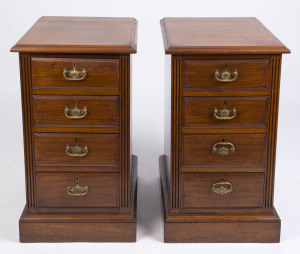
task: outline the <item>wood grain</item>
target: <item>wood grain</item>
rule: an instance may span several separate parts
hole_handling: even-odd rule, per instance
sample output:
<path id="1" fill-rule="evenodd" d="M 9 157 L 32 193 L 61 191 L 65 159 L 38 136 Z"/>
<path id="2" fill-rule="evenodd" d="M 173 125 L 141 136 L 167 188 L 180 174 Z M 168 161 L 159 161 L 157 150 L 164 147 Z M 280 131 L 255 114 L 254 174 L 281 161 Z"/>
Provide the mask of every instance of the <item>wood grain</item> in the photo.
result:
<path id="1" fill-rule="evenodd" d="M 266 164 L 266 154 L 265 150 L 266 140 L 266 134 L 206 134 L 190 135 L 186 134 L 182 136 L 182 153 L 181 163 L 182 167 L 188 166 L 193 167 L 232 167 L 252 167 L 250 166 L 259 167 L 257 166 L 264 167 Z M 224 156 L 212 152 L 212 149 L 215 144 L 219 142 L 223 142 L 223 138 L 227 142 L 232 143 L 235 148 L 235 152 L 229 154 Z"/>
<path id="2" fill-rule="evenodd" d="M 119 134 L 75 134 L 77 133 L 68 134 L 34 133 L 35 145 L 35 166 L 53 166 L 57 167 L 62 166 L 86 167 L 91 166 L 97 166 L 101 167 L 112 166 L 119 166 L 120 162 L 119 158 L 120 152 L 120 138 Z M 72 157 L 67 154 L 65 150 L 68 143 L 71 148 L 77 144 L 80 147 L 88 146 L 88 154 L 83 157 Z M 78 142 L 75 141 L 77 137 Z"/>
<path id="3" fill-rule="evenodd" d="M 165 232 L 164 242 L 169 243 L 278 243 L 280 240 L 280 222 L 276 221 L 271 223 L 267 222 L 239 222 L 227 223 L 229 222 L 207 223 L 165 223 L 164 233 Z"/>
<path id="4" fill-rule="evenodd" d="M 119 96 L 61 96 L 39 95 L 33 95 L 33 127 L 66 127 L 70 130 L 71 127 L 78 127 L 87 128 L 91 127 L 96 128 L 100 128 L 119 127 L 120 120 L 119 113 Z M 77 109 L 87 108 L 87 116 L 81 119 L 71 119 L 66 116 L 64 112 L 66 107 L 72 110 L 75 106 L 75 100 Z"/>
<path id="5" fill-rule="evenodd" d="M 115 174 L 91 173 L 87 174 L 79 173 L 76 174 L 72 173 L 39 173 L 37 176 L 37 207 L 40 208 L 92 208 L 115 208 L 119 207 L 119 175 Z M 77 183 L 80 187 L 88 186 L 88 193 L 83 196 L 72 196 L 67 193 L 67 186 L 75 187 Z M 73 209 L 73 213 L 77 211 Z M 77 176 L 79 179 L 77 182 Z"/>
<path id="6" fill-rule="evenodd" d="M 161 26 L 164 43 L 165 51 L 166 54 L 263 54 L 270 53 L 275 54 L 290 53 L 290 50 L 284 45 L 261 23 L 255 18 L 165 18 L 161 20 Z"/>
<path id="7" fill-rule="evenodd" d="M 181 208 L 184 209 L 211 208 L 257 208 L 262 207 L 263 203 L 264 174 L 248 173 L 237 173 L 233 174 L 225 173 L 219 174 L 182 174 L 181 179 L 182 184 L 181 195 Z M 231 182 L 233 189 L 233 191 L 223 195 L 216 194 L 212 189 L 213 184 L 223 181 L 226 182 Z"/>
<path id="8" fill-rule="evenodd" d="M 183 60 L 183 81 L 182 89 L 185 90 L 244 90 L 266 90 L 269 86 L 269 65 L 270 59 L 239 59 L 235 60 L 233 59 L 219 60 L 213 59 L 215 60 Z M 227 83 L 218 81 L 215 77 L 215 71 L 224 72 L 226 63 L 228 66 L 228 71 L 232 72 L 237 69 L 238 75 L 235 81 Z"/>
<path id="9" fill-rule="evenodd" d="M 59 223 L 55 222 L 49 223 L 20 223 L 20 241 L 24 243 L 41 242 L 136 242 L 136 223 L 132 222 L 131 223 L 125 222 L 100 222 L 96 221 L 92 223 L 83 221 L 84 222 L 73 223 L 75 222 L 65 223 Z M 91 215 L 87 214 L 86 218 Z"/>
<path id="10" fill-rule="evenodd" d="M 53 89 L 57 88 L 62 89 L 109 89 L 118 90 L 119 86 L 119 59 L 96 59 L 74 58 L 48 58 L 31 58 L 32 66 L 32 85 L 35 90 L 40 88 L 47 89 Z M 86 78 L 79 81 L 71 81 L 64 78 L 63 73 L 64 68 L 71 71 L 73 68 L 73 63 L 76 63 L 76 70 L 81 71 L 84 67 L 86 70 Z"/>
<path id="11" fill-rule="evenodd" d="M 212 127 L 217 128 L 233 128 L 267 128 L 268 110 L 268 97 L 182 97 L 182 128 L 208 128 Z M 233 119 L 227 120 L 220 120 L 215 117 L 213 112 L 216 107 L 218 111 L 220 111 L 225 108 L 228 110 L 236 109 L 236 115 Z"/>
<path id="12" fill-rule="evenodd" d="M 137 49 L 137 21 L 133 18 L 110 18 L 88 17 L 41 17 L 23 37 L 11 48 L 11 52 L 30 52 L 61 53 L 111 53 L 122 54 L 136 53 Z"/>

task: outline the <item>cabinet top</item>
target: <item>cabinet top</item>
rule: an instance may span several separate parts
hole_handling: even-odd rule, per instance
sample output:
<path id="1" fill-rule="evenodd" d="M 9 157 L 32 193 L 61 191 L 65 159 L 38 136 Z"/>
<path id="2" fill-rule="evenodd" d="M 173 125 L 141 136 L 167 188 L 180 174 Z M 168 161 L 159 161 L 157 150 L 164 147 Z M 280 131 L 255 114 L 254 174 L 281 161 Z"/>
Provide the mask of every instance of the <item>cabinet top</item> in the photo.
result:
<path id="1" fill-rule="evenodd" d="M 166 54 L 275 54 L 290 53 L 290 50 L 275 37 L 260 21 L 255 18 L 165 18 L 161 20 L 161 25 L 164 43 L 165 51 Z"/>
<path id="2" fill-rule="evenodd" d="M 109 18 L 87 17 L 41 17 L 19 41 L 11 48 L 11 52 L 54 53 L 94 53 L 123 54 L 136 53 L 137 49 L 137 21 L 133 18 Z"/>

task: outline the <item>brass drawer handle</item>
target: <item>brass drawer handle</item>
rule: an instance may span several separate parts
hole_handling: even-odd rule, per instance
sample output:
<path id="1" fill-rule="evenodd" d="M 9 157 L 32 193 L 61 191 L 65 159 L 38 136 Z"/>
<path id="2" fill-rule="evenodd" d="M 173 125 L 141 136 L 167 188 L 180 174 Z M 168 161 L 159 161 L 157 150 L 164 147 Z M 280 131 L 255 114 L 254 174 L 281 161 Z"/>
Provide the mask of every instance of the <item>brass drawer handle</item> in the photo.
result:
<path id="1" fill-rule="evenodd" d="M 78 81 L 83 80 L 86 76 L 87 75 L 86 70 L 84 67 L 81 72 L 76 69 L 76 63 L 73 63 L 73 68 L 72 70 L 68 70 L 65 68 L 64 67 L 63 74 L 64 78 L 71 81 Z"/>
<path id="2" fill-rule="evenodd" d="M 230 154 L 231 153 L 235 152 L 235 148 L 233 144 L 228 142 L 224 142 L 223 140 L 223 142 L 219 142 L 214 145 L 212 151 L 214 153 L 216 153 L 222 156 L 225 156 Z"/>
<path id="3" fill-rule="evenodd" d="M 238 73 L 236 69 L 232 73 L 227 70 L 228 65 L 226 63 L 225 67 L 225 71 L 220 73 L 219 72 L 216 68 L 215 73 L 215 77 L 218 81 L 223 82 L 232 82 L 237 79 L 238 75 Z"/>
<path id="4" fill-rule="evenodd" d="M 76 185 L 76 186 L 71 187 L 69 184 L 67 187 L 67 193 L 72 196 L 83 196 L 87 194 L 88 192 L 88 185 L 87 185 L 83 187 L 82 187 L 77 184 Z"/>
<path id="5" fill-rule="evenodd" d="M 87 113 L 88 113 L 87 108 L 88 107 L 83 107 L 83 109 L 78 109 L 76 105 L 74 108 L 70 109 L 66 106 L 65 107 L 64 113 L 67 118 L 72 119 L 81 119 L 85 117 L 86 117 Z"/>
<path id="6" fill-rule="evenodd" d="M 224 108 L 222 110 L 218 110 L 215 106 L 214 111 L 213 113 L 215 118 L 219 120 L 229 120 L 235 118 L 235 117 L 237 113 L 235 106 L 234 108 L 233 106 L 232 110 L 228 110 L 224 105 Z"/>
<path id="7" fill-rule="evenodd" d="M 87 155 L 88 153 L 88 146 L 86 145 L 82 148 L 80 147 L 76 144 L 75 146 L 71 147 L 67 144 L 65 150 L 68 155 L 72 157 L 82 157 Z"/>
<path id="8" fill-rule="evenodd" d="M 233 191 L 233 187 L 231 183 L 222 181 L 220 182 L 214 183 L 212 186 L 212 191 L 218 194 L 219 195 L 224 195 L 228 193 Z"/>

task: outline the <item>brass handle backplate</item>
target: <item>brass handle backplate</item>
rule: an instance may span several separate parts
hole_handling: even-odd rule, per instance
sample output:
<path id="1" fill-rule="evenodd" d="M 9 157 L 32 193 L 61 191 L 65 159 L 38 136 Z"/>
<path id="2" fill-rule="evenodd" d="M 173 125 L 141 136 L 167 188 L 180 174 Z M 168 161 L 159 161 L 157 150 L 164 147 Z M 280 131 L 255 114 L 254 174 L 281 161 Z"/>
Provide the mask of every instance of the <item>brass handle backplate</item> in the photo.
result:
<path id="1" fill-rule="evenodd" d="M 213 146 L 212 151 L 214 153 L 216 153 L 222 156 L 225 156 L 230 154 L 231 153 L 235 152 L 235 147 L 232 143 L 226 142 L 219 142 L 217 143 Z"/>
<path id="2" fill-rule="evenodd" d="M 78 71 L 76 68 L 76 63 L 73 63 L 73 68 L 72 70 L 68 70 L 65 68 L 64 67 L 63 74 L 64 78 L 71 81 L 78 81 L 82 80 L 86 77 L 87 73 L 85 68 L 82 69 L 82 71 Z"/>
<path id="3" fill-rule="evenodd" d="M 88 192 L 88 185 L 87 185 L 83 187 L 82 187 L 77 184 L 75 185 L 77 186 L 73 186 L 73 187 L 69 185 L 67 187 L 67 193 L 72 196 L 83 196 L 87 194 Z"/>
<path id="4" fill-rule="evenodd" d="M 228 193 L 233 191 L 233 187 L 231 183 L 222 181 L 220 182 L 214 183 L 212 186 L 212 191 L 220 195 L 224 195 Z"/>
<path id="5" fill-rule="evenodd" d="M 215 106 L 213 114 L 216 119 L 221 120 L 229 120 L 235 118 L 235 117 L 237 113 L 235 106 L 234 108 L 233 106 L 232 110 L 228 110 L 225 106 L 222 110 L 218 110 Z"/>
<path id="6" fill-rule="evenodd" d="M 82 148 L 80 147 L 76 144 L 75 146 L 71 147 L 67 144 L 65 150 L 68 155 L 72 157 L 82 157 L 87 155 L 88 153 L 88 146 L 86 145 Z"/>
<path id="7" fill-rule="evenodd" d="M 85 117 L 86 117 L 87 113 L 88 113 L 87 108 L 87 107 L 82 108 L 84 109 L 78 109 L 76 105 L 74 108 L 70 109 L 66 106 L 65 107 L 64 113 L 67 118 L 72 119 L 81 119 Z"/>
<path id="8" fill-rule="evenodd" d="M 236 69 L 232 72 L 229 72 L 227 69 L 227 65 L 225 65 L 225 71 L 219 73 L 219 72 L 216 68 L 215 73 L 215 78 L 220 82 L 231 82 L 237 79 L 238 75 L 238 73 Z"/>

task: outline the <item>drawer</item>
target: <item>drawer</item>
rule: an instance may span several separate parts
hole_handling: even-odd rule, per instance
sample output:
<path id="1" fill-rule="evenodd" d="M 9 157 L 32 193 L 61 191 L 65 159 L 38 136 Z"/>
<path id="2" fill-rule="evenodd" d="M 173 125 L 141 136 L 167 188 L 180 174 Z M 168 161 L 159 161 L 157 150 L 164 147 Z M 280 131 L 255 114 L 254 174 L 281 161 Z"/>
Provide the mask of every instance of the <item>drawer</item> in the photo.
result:
<path id="1" fill-rule="evenodd" d="M 33 95 L 33 123 L 35 127 L 111 127 L 119 127 L 119 96 L 51 96 Z"/>
<path id="2" fill-rule="evenodd" d="M 266 90 L 269 86 L 269 71 L 270 59 L 248 59 L 246 60 L 183 60 L 183 69 L 182 86 L 183 90 L 218 90 L 222 89 L 239 90 Z M 225 78 L 219 76 L 226 76 L 225 69 L 227 64 L 227 72 L 231 72 L 229 79 L 232 80 L 236 77 L 235 81 L 228 82 L 224 82 Z M 218 78 L 223 81 L 219 81 L 215 76 L 216 69 L 219 73 Z M 233 74 L 234 70 L 237 70 L 237 76 Z"/>
<path id="3" fill-rule="evenodd" d="M 92 173 L 88 174 L 58 173 L 54 174 L 46 173 L 41 173 L 36 176 L 37 182 L 37 207 L 40 208 L 114 208 L 119 207 L 119 174 Z"/>
<path id="4" fill-rule="evenodd" d="M 262 207 L 263 200 L 264 178 L 264 173 L 239 173 L 231 174 L 227 173 L 221 174 L 215 173 L 217 174 L 181 174 L 181 181 L 182 186 L 181 197 L 181 209 L 218 208 L 258 208 Z"/>
<path id="5" fill-rule="evenodd" d="M 266 135 L 264 134 L 197 134 L 189 135 L 187 134 L 182 136 L 182 144 L 181 163 L 182 167 L 197 167 L 199 168 L 212 167 L 265 167 L 266 161 L 265 157 Z"/>
<path id="6" fill-rule="evenodd" d="M 96 167 L 94 166 L 103 167 L 118 167 L 120 164 L 120 153 L 119 149 L 120 143 L 119 134 L 74 134 L 34 133 L 35 149 L 35 166 L 53 166 L 57 167 L 62 166 L 74 166 L 83 167 L 81 166 L 89 167 L 87 166 Z"/>
<path id="7" fill-rule="evenodd" d="M 119 59 L 94 59 L 72 58 L 31 58 L 32 74 L 32 84 L 33 88 L 53 88 L 76 89 L 119 89 Z M 74 68 L 75 63 L 75 72 L 71 73 Z M 64 70 L 68 71 L 64 74 Z M 82 70 L 85 69 L 85 74 Z"/>
<path id="8" fill-rule="evenodd" d="M 212 127 L 216 128 L 233 127 L 239 128 L 240 127 L 260 127 L 267 128 L 267 123 L 268 97 L 182 97 L 182 124 L 183 128 L 191 128 Z"/>

